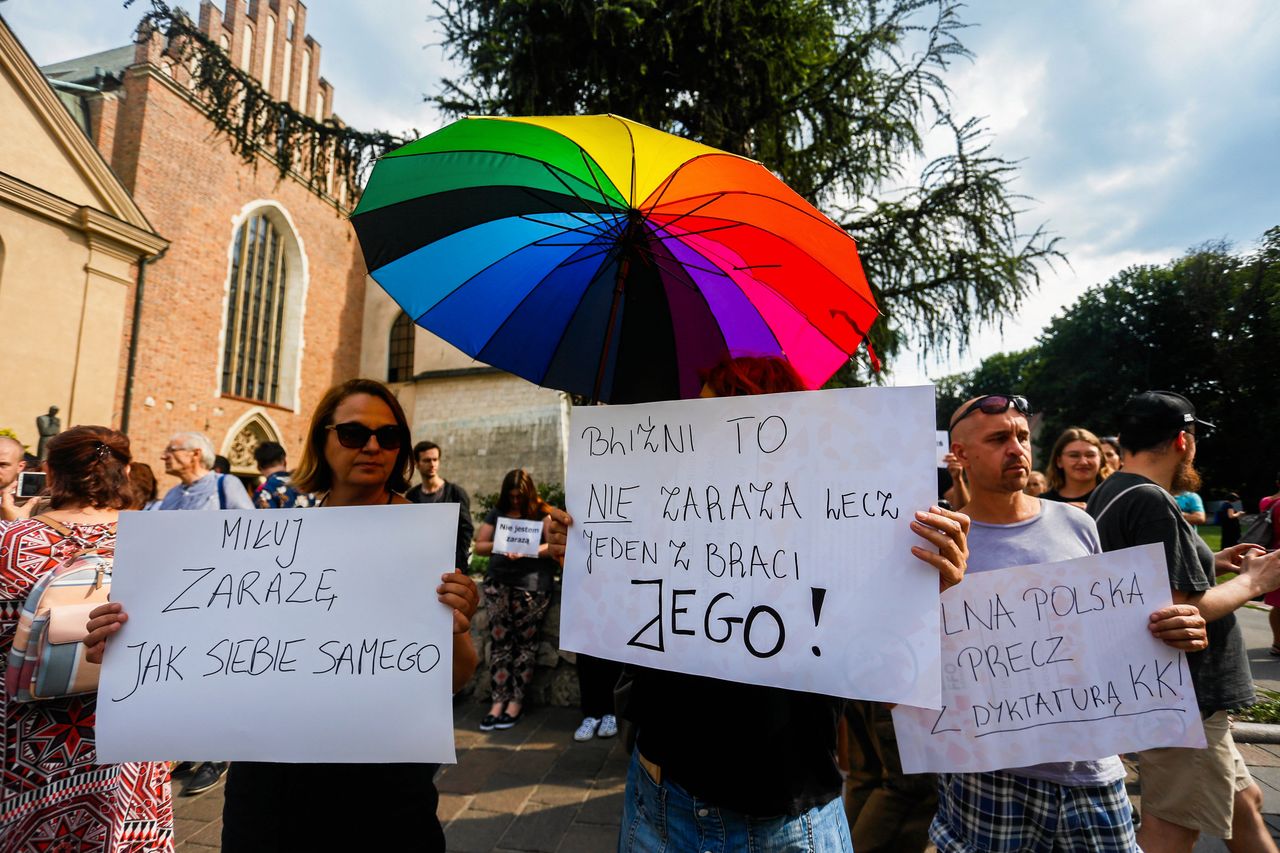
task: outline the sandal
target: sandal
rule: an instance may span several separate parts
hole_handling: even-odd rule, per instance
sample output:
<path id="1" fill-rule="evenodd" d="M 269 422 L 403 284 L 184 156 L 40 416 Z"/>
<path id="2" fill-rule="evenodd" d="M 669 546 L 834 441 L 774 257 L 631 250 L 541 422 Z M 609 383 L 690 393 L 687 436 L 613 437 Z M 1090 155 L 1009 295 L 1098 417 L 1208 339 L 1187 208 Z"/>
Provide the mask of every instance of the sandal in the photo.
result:
<path id="1" fill-rule="evenodd" d="M 1270 646 L 1269 653 L 1270 655 L 1280 657 L 1280 645 L 1274 643 Z"/>

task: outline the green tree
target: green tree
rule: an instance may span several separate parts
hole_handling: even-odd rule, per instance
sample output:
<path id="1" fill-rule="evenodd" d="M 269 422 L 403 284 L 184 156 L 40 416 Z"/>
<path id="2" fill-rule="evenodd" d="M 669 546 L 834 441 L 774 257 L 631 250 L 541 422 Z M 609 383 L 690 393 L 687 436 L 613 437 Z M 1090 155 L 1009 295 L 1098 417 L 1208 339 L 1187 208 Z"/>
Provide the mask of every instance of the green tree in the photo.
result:
<path id="1" fill-rule="evenodd" d="M 450 56 L 462 63 L 462 76 L 446 81 L 435 101 L 448 113 L 529 115 L 612 112 L 764 162 L 803 196 L 820 207 L 860 242 L 862 262 L 885 317 L 870 333 L 877 350 L 892 356 L 906 337 L 929 348 L 964 348 L 974 327 L 1006 317 L 1037 283 L 1044 264 L 1057 257 L 1056 244 L 1041 228 L 1025 234 L 1017 226 L 1019 198 L 1010 190 L 1015 164 L 992 153 L 977 121 L 953 117 L 944 75 L 953 61 L 970 56 L 958 37 L 963 27 L 954 0 L 693 0 L 677 4 L 651 0 L 439 0 L 437 6 Z M 941 128 L 953 139 L 952 150 L 913 174 L 907 165 L 924 154 L 925 134 Z M 858 369 L 851 366 L 837 375 L 836 384 L 859 384 Z"/>
<path id="2" fill-rule="evenodd" d="M 1280 396 L 1276 392 L 1276 353 L 1280 351 L 1280 227 L 1267 231 L 1255 253 L 1238 255 L 1222 242 L 1203 245 L 1164 265 L 1130 267 L 1086 292 L 1043 331 L 1036 346 L 1024 352 L 991 356 L 975 370 L 939 381 L 940 418 L 957 402 L 974 394 L 999 389 L 1022 390 L 1044 417 L 1035 457 L 1039 465 L 1063 428 L 1081 425 L 1103 435 L 1118 431 L 1118 414 L 1129 395 L 1149 388 L 1184 393 L 1196 405 L 1199 416 L 1218 427 L 1200 439 L 1197 460 L 1212 496 L 1228 490 L 1240 491 L 1250 502 L 1273 491 L 1280 458 L 1271 438 L 1272 426 L 1280 421 Z"/>

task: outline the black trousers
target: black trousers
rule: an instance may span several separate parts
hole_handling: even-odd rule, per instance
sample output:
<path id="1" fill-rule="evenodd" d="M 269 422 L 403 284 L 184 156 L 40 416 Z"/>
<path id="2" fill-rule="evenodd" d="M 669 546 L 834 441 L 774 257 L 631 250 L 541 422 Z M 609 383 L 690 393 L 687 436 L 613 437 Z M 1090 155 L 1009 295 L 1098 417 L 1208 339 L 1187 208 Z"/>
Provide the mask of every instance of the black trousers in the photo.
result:
<path id="1" fill-rule="evenodd" d="M 617 662 L 593 657 L 579 652 L 576 656 L 581 695 L 581 710 L 584 717 L 600 718 L 607 714 L 615 714 L 614 701 L 614 689 L 621 674 L 622 664 Z"/>

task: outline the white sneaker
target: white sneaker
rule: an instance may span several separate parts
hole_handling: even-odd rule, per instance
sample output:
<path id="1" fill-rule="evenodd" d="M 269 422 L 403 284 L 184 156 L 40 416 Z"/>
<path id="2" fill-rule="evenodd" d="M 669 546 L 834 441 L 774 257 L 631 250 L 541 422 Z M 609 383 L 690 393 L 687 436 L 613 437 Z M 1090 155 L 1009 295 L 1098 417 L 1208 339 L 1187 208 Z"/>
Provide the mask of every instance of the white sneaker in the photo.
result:
<path id="1" fill-rule="evenodd" d="M 596 734 L 601 738 L 610 738 L 615 736 L 618 731 L 616 716 L 607 714 L 603 716 Z"/>
<path id="2" fill-rule="evenodd" d="M 574 734 L 574 740 L 578 742 L 583 742 L 591 740 L 597 734 L 597 728 L 602 728 L 601 721 L 593 717 L 586 717 L 582 722 Z M 613 729 L 613 733 L 616 733 L 616 722 Z M 606 717 L 606 719 L 612 719 L 612 717 Z"/>

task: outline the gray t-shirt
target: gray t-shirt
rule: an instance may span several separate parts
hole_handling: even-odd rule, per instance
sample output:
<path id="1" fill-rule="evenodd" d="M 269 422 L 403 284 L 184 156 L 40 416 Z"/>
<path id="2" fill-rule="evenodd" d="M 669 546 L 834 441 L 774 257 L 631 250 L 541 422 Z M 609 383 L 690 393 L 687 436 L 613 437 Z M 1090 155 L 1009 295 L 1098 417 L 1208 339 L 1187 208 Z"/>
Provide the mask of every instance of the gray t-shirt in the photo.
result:
<path id="1" fill-rule="evenodd" d="M 967 567 L 968 573 L 1061 561 L 1099 553 L 1102 549 L 1094 522 L 1084 511 L 1065 503 L 1038 501 L 1041 511 L 1033 518 L 1012 524 L 1002 525 L 972 522 L 968 540 L 970 552 Z M 1009 768 L 1007 772 L 1069 786 L 1096 786 L 1110 784 L 1125 777 L 1124 767 L 1118 756 L 1110 756 L 1099 760 L 1045 763 L 1023 768 Z"/>

